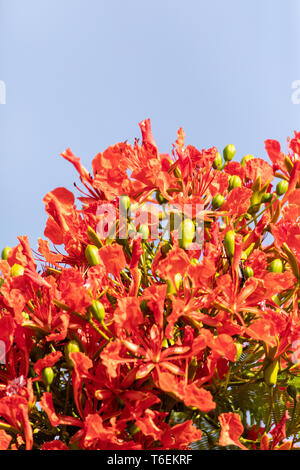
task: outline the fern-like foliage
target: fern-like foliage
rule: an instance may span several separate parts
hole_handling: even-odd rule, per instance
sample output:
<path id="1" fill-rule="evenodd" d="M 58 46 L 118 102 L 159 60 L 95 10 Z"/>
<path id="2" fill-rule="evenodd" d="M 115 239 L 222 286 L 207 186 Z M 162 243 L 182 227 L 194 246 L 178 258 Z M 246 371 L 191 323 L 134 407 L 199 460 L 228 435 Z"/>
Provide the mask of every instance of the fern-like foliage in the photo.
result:
<path id="1" fill-rule="evenodd" d="M 285 427 L 287 439 L 297 442 L 300 437 L 300 399 L 291 397 L 287 390 L 287 385 L 293 385 L 299 392 L 300 384 L 300 376 L 292 378 L 283 371 L 279 371 L 277 384 L 273 386 L 267 385 L 264 380 L 263 369 L 264 349 L 258 349 L 256 344 L 249 344 L 237 361 L 230 366 L 229 374 L 223 380 L 222 386 L 215 389 L 211 386 L 210 390 L 213 394 L 216 405 L 215 409 L 207 414 L 194 411 L 191 416 L 191 410 L 187 408 L 180 413 L 176 412 L 171 416 L 174 424 L 193 418 L 195 425 L 202 430 L 202 439 L 191 444 L 191 448 L 195 450 L 214 450 L 225 449 L 234 450 L 239 448 L 234 446 L 222 447 L 218 444 L 221 428 L 218 418 L 220 414 L 233 412 L 239 414 L 245 431 L 241 437 L 249 448 L 259 448 L 261 434 L 254 440 L 248 439 L 248 431 L 253 430 L 265 432 L 273 439 L 270 433 L 281 420 L 288 410 L 288 417 Z"/>

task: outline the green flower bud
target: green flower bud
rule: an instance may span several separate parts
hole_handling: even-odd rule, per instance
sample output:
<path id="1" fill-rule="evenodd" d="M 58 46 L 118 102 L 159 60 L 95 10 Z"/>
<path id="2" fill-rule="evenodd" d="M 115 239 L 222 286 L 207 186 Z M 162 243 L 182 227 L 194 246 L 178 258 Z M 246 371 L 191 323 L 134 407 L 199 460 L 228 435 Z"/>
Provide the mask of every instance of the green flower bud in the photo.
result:
<path id="1" fill-rule="evenodd" d="M 279 273 L 283 272 L 283 264 L 281 259 L 274 259 L 270 264 L 269 266 L 269 270 L 274 273 Z"/>
<path id="2" fill-rule="evenodd" d="M 271 193 L 264 193 L 262 197 L 262 202 L 266 203 L 271 201 L 273 197 L 273 194 Z"/>
<path id="3" fill-rule="evenodd" d="M 199 265 L 199 260 L 195 258 L 192 258 L 190 261 L 191 265 L 195 266 Z"/>
<path id="4" fill-rule="evenodd" d="M 245 167 L 247 162 L 255 157 L 252 155 L 246 155 L 242 158 L 241 163 L 241 164 L 244 168 Z"/>
<path id="5" fill-rule="evenodd" d="M 42 374 L 42 378 L 43 382 L 46 386 L 50 386 L 52 384 L 55 375 L 52 367 L 47 367 L 43 369 Z"/>
<path id="6" fill-rule="evenodd" d="M 231 258 L 232 257 L 234 256 L 235 246 L 235 232 L 231 230 L 227 232 L 224 238 L 224 245 L 227 256 Z"/>
<path id="7" fill-rule="evenodd" d="M 98 300 L 93 300 L 91 305 L 90 310 L 94 318 L 100 322 L 104 322 L 103 321 L 105 317 L 105 309 L 103 303 Z"/>
<path id="8" fill-rule="evenodd" d="M 229 179 L 229 190 L 232 190 L 234 188 L 240 187 L 242 186 L 242 182 L 240 177 L 237 175 L 231 175 Z"/>
<path id="9" fill-rule="evenodd" d="M 8 256 L 12 249 L 11 248 L 7 246 L 8 247 L 6 247 L 2 250 L 2 254 L 1 256 L 3 260 L 7 260 Z"/>
<path id="10" fill-rule="evenodd" d="M 19 264 L 15 263 L 11 268 L 11 276 L 15 277 L 20 276 L 22 276 L 24 274 L 25 268 Z"/>
<path id="11" fill-rule="evenodd" d="M 252 268 L 249 266 L 248 266 L 244 268 L 243 272 L 246 279 L 251 278 L 249 277 L 253 277 L 254 273 Z"/>
<path id="12" fill-rule="evenodd" d="M 99 264 L 100 264 L 99 249 L 94 245 L 87 245 L 86 249 L 85 250 L 85 255 L 86 259 L 90 266 L 95 266 Z"/>
<path id="13" fill-rule="evenodd" d="M 276 188 L 276 192 L 278 196 L 283 195 L 288 189 L 289 184 L 288 181 L 284 180 L 282 180 L 277 184 Z"/>
<path id="14" fill-rule="evenodd" d="M 73 367 L 73 363 L 70 357 L 70 353 L 76 352 L 80 352 L 80 347 L 79 343 L 75 340 L 71 340 L 70 342 L 66 344 L 64 350 L 65 354 L 65 358 L 68 366 L 71 368 Z"/>
<path id="15" fill-rule="evenodd" d="M 87 233 L 89 240 L 91 243 L 91 244 L 95 245 L 100 249 L 103 245 L 102 241 L 100 239 L 97 234 L 92 228 L 93 227 L 88 226 Z"/>
<path id="16" fill-rule="evenodd" d="M 230 144 L 226 146 L 223 151 L 223 156 L 225 161 L 230 161 L 234 158 L 236 151 L 235 146 L 232 144 Z"/>
<path id="17" fill-rule="evenodd" d="M 271 386 L 276 385 L 279 368 L 279 362 L 280 361 L 276 360 L 272 362 L 265 368 L 264 373 L 264 380 L 267 385 Z"/>
<path id="18" fill-rule="evenodd" d="M 119 206 L 120 212 L 124 215 L 129 215 L 130 208 L 131 204 L 130 198 L 126 195 L 124 194 L 120 196 L 119 201 Z"/>
<path id="19" fill-rule="evenodd" d="M 218 152 L 216 157 L 213 162 L 213 168 L 219 170 L 223 167 L 222 166 L 223 163 L 221 154 Z"/>
<path id="20" fill-rule="evenodd" d="M 143 240 L 147 240 L 149 237 L 149 228 L 146 224 L 142 224 L 139 226 L 138 233 L 141 233 L 142 235 Z"/>
<path id="21" fill-rule="evenodd" d="M 214 196 L 212 200 L 212 206 L 213 210 L 215 210 L 219 208 L 223 205 L 225 199 L 223 195 L 219 194 L 218 194 Z"/>
<path id="22" fill-rule="evenodd" d="M 181 235 L 180 243 L 179 243 L 181 248 L 186 249 L 187 249 L 192 242 L 195 234 L 195 226 L 192 220 L 187 218 L 188 219 L 184 219 L 182 223 L 180 224 L 180 228 L 179 232 Z"/>

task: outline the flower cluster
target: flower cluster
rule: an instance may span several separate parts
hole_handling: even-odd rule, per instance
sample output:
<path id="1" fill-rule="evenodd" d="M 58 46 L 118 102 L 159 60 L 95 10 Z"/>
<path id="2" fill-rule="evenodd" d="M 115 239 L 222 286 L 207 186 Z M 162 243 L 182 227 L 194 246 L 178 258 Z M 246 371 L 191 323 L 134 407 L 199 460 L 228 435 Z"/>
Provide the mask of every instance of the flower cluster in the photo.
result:
<path id="1" fill-rule="evenodd" d="M 148 119 L 140 123 L 142 141 L 118 143 L 95 155 L 90 173 L 69 148 L 61 155 L 73 164 L 79 175 L 79 208 L 72 192 L 59 186 L 43 198 L 48 218 L 43 239 L 38 239 L 38 252 L 33 252 L 27 236 L 19 236 L 16 247 L 6 247 L 2 252 L 0 286 L 0 449 L 90 450 L 217 449 L 292 449 L 299 443 L 300 317 L 300 132 L 288 141 L 288 154 L 284 153 L 276 140 L 266 140 L 265 147 L 271 162 L 247 154 L 240 162 L 234 161 L 235 147 L 229 144 L 221 155 L 215 147 L 200 151 L 192 145 L 185 145 L 185 134 L 180 128 L 170 154 L 159 154 Z"/>

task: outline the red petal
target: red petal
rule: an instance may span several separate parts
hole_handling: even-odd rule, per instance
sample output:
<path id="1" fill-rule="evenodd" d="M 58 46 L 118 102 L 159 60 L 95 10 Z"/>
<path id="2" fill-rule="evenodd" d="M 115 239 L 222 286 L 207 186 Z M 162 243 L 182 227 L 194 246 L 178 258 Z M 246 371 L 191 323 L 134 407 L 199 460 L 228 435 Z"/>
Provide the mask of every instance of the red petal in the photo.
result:
<path id="1" fill-rule="evenodd" d="M 1 429 L 0 432 L 0 450 L 7 450 L 9 446 L 12 439 L 12 436 L 8 435 L 5 431 Z"/>
<path id="2" fill-rule="evenodd" d="M 52 426 L 56 427 L 60 424 L 64 425 L 68 425 L 80 427 L 82 426 L 82 422 L 78 419 L 73 417 L 60 415 L 57 415 L 54 409 L 51 393 L 45 392 L 47 393 L 44 393 L 41 399 L 40 404 L 43 409 L 47 414 Z"/>
<path id="3" fill-rule="evenodd" d="M 219 445 L 224 446 L 235 445 L 244 450 L 249 450 L 239 442 L 239 439 L 242 434 L 244 429 L 240 419 L 240 416 L 236 413 L 223 413 L 219 415 L 218 419 L 221 425 L 221 431 L 219 441 Z"/>
<path id="4" fill-rule="evenodd" d="M 53 367 L 54 364 L 61 358 L 62 354 L 60 351 L 56 351 L 49 354 L 43 358 L 38 360 L 34 365 L 34 369 L 37 375 L 40 377 L 41 373 L 45 367 Z"/>
<path id="5" fill-rule="evenodd" d="M 42 445 L 41 450 L 70 450 L 62 441 L 58 440 L 52 440 L 54 441 L 46 442 Z"/>
<path id="6" fill-rule="evenodd" d="M 219 334 L 214 340 L 212 345 L 212 349 L 222 356 L 226 357 L 228 359 L 233 362 L 235 361 L 236 353 L 236 347 L 233 340 L 230 335 L 224 334 Z"/>

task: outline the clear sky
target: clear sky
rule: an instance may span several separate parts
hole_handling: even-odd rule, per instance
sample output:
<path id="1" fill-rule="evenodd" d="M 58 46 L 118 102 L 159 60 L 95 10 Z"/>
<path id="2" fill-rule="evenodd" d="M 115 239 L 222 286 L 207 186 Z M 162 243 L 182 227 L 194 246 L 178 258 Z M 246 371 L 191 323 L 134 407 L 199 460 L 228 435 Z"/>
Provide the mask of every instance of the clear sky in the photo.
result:
<path id="1" fill-rule="evenodd" d="M 140 137 L 138 122 L 151 117 L 154 136 L 161 152 L 169 152 L 179 127 L 184 127 L 187 142 L 201 149 L 215 145 L 220 151 L 228 143 L 235 143 L 238 159 L 248 153 L 265 158 L 264 140 L 270 138 L 278 139 L 286 149 L 286 138 L 300 128 L 300 105 L 291 103 L 292 82 L 300 79 L 299 0 L 125 0 L 0 0 L 0 79 L 6 84 L 6 104 L 0 104 L 0 153 L 1 165 L 0 196 L 1 206 L 0 247 L 17 245 L 17 235 L 28 235 L 32 246 L 36 248 L 38 237 L 42 236 L 46 219 L 42 197 L 57 186 L 64 186 L 71 190 L 77 178 L 74 168 L 58 155 L 69 146 L 89 169 L 96 153 L 117 142 L 127 139 L 132 143 L 135 137 Z"/>

